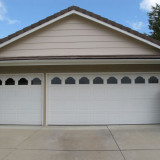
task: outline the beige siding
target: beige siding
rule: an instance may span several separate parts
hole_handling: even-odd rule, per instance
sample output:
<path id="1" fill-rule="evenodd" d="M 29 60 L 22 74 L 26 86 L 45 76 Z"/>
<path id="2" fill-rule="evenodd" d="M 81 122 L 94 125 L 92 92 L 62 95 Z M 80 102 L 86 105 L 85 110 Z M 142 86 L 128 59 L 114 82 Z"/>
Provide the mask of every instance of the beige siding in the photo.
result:
<path id="1" fill-rule="evenodd" d="M 6 57 L 29 56 L 51 56 L 72 55 L 148 55 L 159 54 L 159 50 L 149 46 L 139 41 L 129 37 L 105 27 L 77 16 L 71 16 L 44 28 L 21 39 L 5 47 L 0 50 L 0 57 Z"/>
<path id="2" fill-rule="evenodd" d="M 51 43 L 41 43 L 41 45 L 36 43 L 28 44 L 21 44 L 18 46 L 18 50 L 16 46 L 11 49 L 9 49 L 10 51 L 17 50 L 15 51 L 20 50 L 29 50 L 27 49 L 34 50 L 38 50 L 45 49 L 43 50 L 52 49 L 78 49 L 76 48 L 83 49 L 96 49 L 113 48 L 137 48 L 137 46 L 133 43 L 134 44 L 130 43 L 126 42 L 127 43 L 121 42 L 90 42 L 71 42 L 73 43 L 67 42 L 69 43 L 65 42 L 55 42 L 53 46 Z"/>
<path id="3" fill-rule="evenodd" d="M 36 44 L 43 43 L 71 43 L 76 42 L 74 43 L 80 42 L 78 43 L 83 42 L 125 42 L 127 41 L 123 41 L 120 36 L 118 37 L 114 37 L 110 35 L 104 36 L 90 36 L 84 35 L 86 36 L 68 36 L 64 37 L 66 36 L 57 37 L 52 36 L 40 38 L 35 36 L 29 39 L 26 39 L 24 43 L 22 44 L 31 44 L 38 43 Z"/>

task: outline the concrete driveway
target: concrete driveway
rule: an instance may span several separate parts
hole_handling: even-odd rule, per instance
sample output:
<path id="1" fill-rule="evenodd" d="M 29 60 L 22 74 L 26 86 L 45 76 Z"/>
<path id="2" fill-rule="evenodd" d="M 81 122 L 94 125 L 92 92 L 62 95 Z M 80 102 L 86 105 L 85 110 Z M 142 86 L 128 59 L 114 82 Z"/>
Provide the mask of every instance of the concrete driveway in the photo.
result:
<path id="1" fill-rule="evenodd" d="M 0 126 L 0 160 L 152 160 L 160 160 L 160 125 L 114 125 L 112 126 L 69 126 L 39 127 L 22 127 Z"/>

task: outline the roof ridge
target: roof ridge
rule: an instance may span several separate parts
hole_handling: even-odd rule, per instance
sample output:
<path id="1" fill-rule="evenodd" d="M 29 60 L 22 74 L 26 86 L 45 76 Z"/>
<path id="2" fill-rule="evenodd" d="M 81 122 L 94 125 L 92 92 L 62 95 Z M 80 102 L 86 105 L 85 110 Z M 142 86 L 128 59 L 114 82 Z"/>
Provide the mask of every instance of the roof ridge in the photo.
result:
<path id="1" fill-rule="evenodd" d="M 0 44 L 1 44 L 16 37 L 17 36 L 37 27 L 45 23 L 62 15 L 69 12 L 70 11 L 74 10 L 89 16 L 106 23 L 118 28 L 125 31 L 129 33 L 137 36 L 141 38 L 151 42 L 155 44 L 160 46 L 160 41 L 154 39 L 144 34 L 140 33 L 137 31 L 131 29 L 131 28 L 124 26 L 123 25 L 108 19 L 94 13 L 81 8 L 77 6 L 71 6 L 58 12 L 41 20 L 26 27 L 16 32 L 5 37 L 1 39 L 0 40 Z"/>

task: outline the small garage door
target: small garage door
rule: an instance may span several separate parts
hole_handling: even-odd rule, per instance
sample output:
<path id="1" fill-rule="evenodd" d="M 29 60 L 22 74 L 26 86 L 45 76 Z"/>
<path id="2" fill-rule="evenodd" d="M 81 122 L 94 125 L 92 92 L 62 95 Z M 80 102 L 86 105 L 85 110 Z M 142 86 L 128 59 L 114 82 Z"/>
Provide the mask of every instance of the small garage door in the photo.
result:
<path id="1" fill-rule="evenodd" d="M 0 124 L 26 124 L 38 125 L 42 124 L 42 75 L 38 74 L 26 74 L 22 75 L 0 75 Z"/>
<path id="2" fill-rule="evenodd" d="M 78 125 L 111 124 L 145 124 L 160 123 L 160 85 L 159 83 L 160 75 L 156 73 L 132 73 L 120 74 L 115 74 L 48 74 L 47 79 L 47 121 L 48 125 Z"/>

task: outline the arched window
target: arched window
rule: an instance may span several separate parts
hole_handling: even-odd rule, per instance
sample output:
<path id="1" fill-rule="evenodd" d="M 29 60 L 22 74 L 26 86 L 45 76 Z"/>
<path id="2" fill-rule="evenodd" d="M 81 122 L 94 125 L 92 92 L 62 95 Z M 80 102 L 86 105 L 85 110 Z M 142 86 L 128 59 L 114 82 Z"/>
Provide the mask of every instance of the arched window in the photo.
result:
<path id="1" fill-rule="evenodd" d="M 61 79 L 58 77 L 56 77 L 51 80 L 51 84 L 61 84 Z"/>
<path id="2" fill-rule="evenodd" d="M 117 79 L 115 77 L 111 77 L 107 79 L 107 84 L 117 84 Z"/>
<path id="3" fill-rule="evenodd" d="M 103 84 L 103 79 L 100 77 L 96 77 L 95 79 L 94 77 L 93 84 Z"/>
<path id="4" fill-rule="evenodd" d="M 142 77 L 140 76 L 136 78 L 135 81 L 136 84 L 144 84 L 145 83 L 145 79 Z"/>
<path id="5" fill-rule="evenodd" d="M 39 78 L 35 78 L 31 81 L 31 85 L 41 85 L 41 80 Z"/>
<path id="6" fill-rule="evenodd" d="M 121 79 L 121 83 L 124 84 L 131 84 L 131 79 L 128 77 L 124 77 Z"/>
<path id="7" fill-rule="evenodd" d="M 2 80 L 0 80 L 0 85 L 2 85 Z"/>
<path id="8" fill-rule="evenodd" d="M 11 78 L 9 78 L 5 81 L 5 85 L 15 85 L 15 81 Z"/>
<path id="9" fill-rule="evenodd" d="M 150 83 L 158 83 L 159 81 L 157 77 L 153 76 L 149 78 L 148 81 Z"/>
<path id="10" fill-rule="evenodd" d="M 18 85 L 28 85 L 28 80 L 24 78 L 22 78 L 18 81 Z"/>
<path id="11" fill-rule="evenodd" d="M 86 77 L 81 77 L 79 80 L 79 84 L 89 84 L 89 79 Z"/>
<path id="12" fill-rule="evenodd" d="M 73 77 L 69 77 L 65 80 L 65 84 L 75 84 L 75 79 Z"/>

